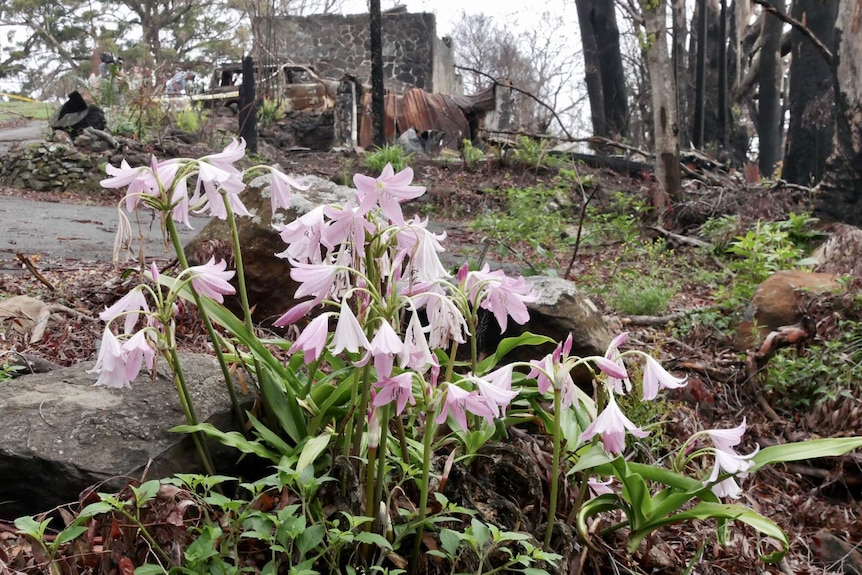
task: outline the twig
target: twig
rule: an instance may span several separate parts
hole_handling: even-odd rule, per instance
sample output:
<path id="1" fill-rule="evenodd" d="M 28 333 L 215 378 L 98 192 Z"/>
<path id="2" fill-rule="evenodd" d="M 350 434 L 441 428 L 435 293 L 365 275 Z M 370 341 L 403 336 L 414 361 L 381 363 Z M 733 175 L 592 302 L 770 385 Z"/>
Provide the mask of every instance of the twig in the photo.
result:
<path id="1" fill-rule="evenodd" d="M 683 310 L 661 316 L 632 315 L 623 317 L 621 321 L 625 325 L 651 326 L 662 325 L 681 319 L 689 314 L 701 311 L 701 308 L 694 308 Z"/>
<path id="2" fill-rule="evenodd" d="M 514 90 L 528 97 L 544 108 L 548 110 L 557 122 L 563 132 L 568 138 L 573 138 L 562 121 L 558 116 L 553 108 L 531 93 L 510 84 L 504 84 L 500 82 L 494 77 L 486 73 L 470 67 L 455 65 L 456 69 L 464 70 L 482 76 L 491 80 L 495 86 L 500 86 Z"/>
<path id="3" fill-rule="evenodd" d="M 709 249 L 713 248 L 712 244 L 694 237 L 681 235 L 667 230 L 661 226 L 650 226 L 650 228 L 669 238 L 681 243 Z"/>
<path id="4" fill-rule="evenodd" d="M 29 258 L 29 257 L 21 253 L 17 253 L 16 256 L 18 260 L 22 262 L 33 275 L 51 291 L 55 291 L 56 289 L 35 267 Z"/>
<path id="5" fill-rule="evenodd" d="M 771 14 L 783 22 L 790 25 L 801 33 L 813 43 L 830 65 L 834 62 L 834 56 L 830 49 L 807 27 L 801 22 L 789 15 L 783 12 L 766 0 L 753 0 L 754 3 L 760 5 L 767 12 Z"/>

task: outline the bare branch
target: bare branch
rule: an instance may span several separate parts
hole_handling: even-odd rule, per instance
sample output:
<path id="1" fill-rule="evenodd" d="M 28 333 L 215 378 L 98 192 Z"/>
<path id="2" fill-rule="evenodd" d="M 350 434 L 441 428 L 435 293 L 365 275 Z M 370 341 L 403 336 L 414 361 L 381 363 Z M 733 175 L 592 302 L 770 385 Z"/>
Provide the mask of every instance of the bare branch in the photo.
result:
<path id="1" fill-rule="evenodd" d="M 834 56 L 830 49 L 808 28 L 801 22 L 789 15 L 784 13 L 766 0 L 751 0 L 756 4 L 762 6 L 765 11 L 771 14 L 783 22 L 790 25 L 801 32 L 807 38 L 813 43 L 830 65 L 834 62 Z"/>

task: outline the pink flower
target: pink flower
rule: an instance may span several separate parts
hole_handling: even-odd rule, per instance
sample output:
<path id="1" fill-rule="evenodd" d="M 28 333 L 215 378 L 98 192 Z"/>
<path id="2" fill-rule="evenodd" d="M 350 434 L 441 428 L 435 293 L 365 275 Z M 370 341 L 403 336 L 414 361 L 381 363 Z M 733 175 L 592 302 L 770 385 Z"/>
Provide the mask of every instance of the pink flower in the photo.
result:
<path id="1" fill-rule="evenodd" d="M 364 215 L 379 205 L 384 215 L 393 223 L 400 226 L 404 226 L 404 219 L 399 203 L 414 199 L 422 195 L 425 191 L 425 187 L 411 186 L 414 174 L 412 168 L 407 168 L 395 174 L 391 164 L 387 164 L 378 178 L 373 178 L 360 174 L 354 175 L 354 183 L 357 189 L 360 201 L 359 212 Z"/>
<path id="2" fill-rule="evenodd" d="M 345 300 L 342 300 L 339 316 L 336 326 L 332 341 L 332 353 L 337 354 L 344 350 L 353 353 L 358 353 L 360 348 L 369 349 L 371 346 L 361 326 L 352 310 Z"/>
<path id="3" fill-rule="evenodd" d="M 733 448 L 740 443 L 746 428 L 745 418 L 738 427 L 730 429 L 713 429 L 705 432 L 712 442 L 715 448 L 716 461 L 711 474 L 704 483 L 705 485 L 713 483 L 712 490 L 719 497 L 739 498 L 741 490 L 735 481 L 733 476 L 737 475 L 741 478 L 747 477 L 747 471 L 755 464 L 750 460 L 759 450 L 759 446 L 752 453 L 742 456 Z M 734 475 L 719 482 L 715 483 L 722 472 Z"/>
<path id="4" fill-rule="evenodd" d="M 314 296 L 314 300 L 319 303 L 329 295 L 333 287 L 339 268 L 329 264 L 312 264 L 295 261 L 290 261 L 291 268 L 290 277 L 301 284 L 297 289 L 295 293 L 295 298 L 302 298 L 310 295 Z"/>
<path id="5" fill-rule="evenodd" d="M 307 365 L 319 357 L 326 345 L 328 333 L 328 325 L 329 313 L 323 313 L 311 321 L 301 333 L 289 350 L 290 354 L 300 351 L 304 351 L 304 362 Z"/>
<path id="6" fill-rule="evenodd" d="M 448 383 L 445 391 L 446 395 L 444 404 L 439 415 L 434 421 L 438 424 L 444 423 L 450 413 L 462 430 L 468 431 L 466 412 L 483 417 L 491 424 L 496 415 L 497 409 L 475 391 L 469 392 L 453 384 Z"/>
<path id="7" fill-rule="evenodd" d="M 677 378 L 673 376 L 662 367 L 657 360 L 647 354 L 644 354 L 646 361 L 644 368 L 643 381 L 643 400 L 651 400 L 656 397 L 660 388 L 666 388 L 675 389 L 686 385 L 686 378 Z"/>
<path id="8" fill-rule="evenodd" d="M 608 478 L 605 482 L 600 481 L 593 476 L 588 477 L 588 487 L 590 494 L 590 498 L 596 497 L 601 495 L 614 493 L 613 489 L 610 487 L 613 482 L 613 477 Z"/>
<path id="9" fill-rule="evenodd" d="M 149 309 L 146 298 L 143 292 L 144 288 L 139 285 L 112 305 L 99 314 L 100 319 L 107 323 L 120 316 L 125 315 L 124 328 L 124 333 L 128 334 L 132 332 L 139 319 L 141 310 L 149 313 Z"/>
<path id="10" fill-rule="evenodd" d="M 295 260 L 305 263 L 320 263 L 322 258 L 321 253 L 321 238 L 327 227 L 324 217 L 325 213 L 325 206 L 319 206 L 287 224 L 273 226 L 279 233 L 281 238 L 288 246 L 284 251 L 276 254 L 277 257 Z"/>
<path id="11" fill-rule="evenodd" d="M 191 283 L 194 290 L 201 295 L 208 297 L 220 303 L 224 301 L 223 295 L 231 295 L 235 293 L 235 288 L 228 282 L 236 273 L 234 270 L 226 271 L 227 264 L 225 259 L 216 264 L 213 256 L 207 263 L 202 265 L 189 267 L 187 271 L 191 276 Z"/>
<path id="12" fill-rule="evenodd" d="M 377 394 L 374 399 L 373 405 L 379 407 L 390 403 L 396 400 L 396 413 L 400 416 L 408 402 L 412 405 L 416 405 L 416 401 L 412 393 L 412 376 L 411 372 L 406 372 L 393 377 L 383 377 L 374 385 L 379 388 Z"/>
<path id="13" fill-rule="evenodd" d="M 308 186 L 296 181 L 277 169 L 271 167 L 271 182 L 270 186 L 271 208 L 274 215 L 279 206 L 287 210 L 290 206 L 291 187 L 301 190 L 307 190 Z"/>
<path id="14" fill-rule="evenodd" d="M 404 368 L 408 367 L 420 373 L 424 373 L 427 368 L 432 364 L 432 354 L 425 336 L 423 327 L 419 318 L 418 313 L 414 310 L 411 315 L 411 319 L 405 332 L 404 342 L 404 346 L 400 355 L 400 366 Z"/>
<path id="15" fill-rule="evenodd" d="M 119 341 L 106 325 L 95 367 L 87 373 L 98 373 L 99 377 L 94 385 L 112 388 L 124 388 L 131 387 L 126 368 L 126 355 Z"/>
<path id="16" fill-rule="evenodd" d="M 529 362 L 534 366 L 526 377 L 536 378 L 539 391 L 544 394 L 551 388 L 563 390 L 568 384 L 574 385 L 570 372 L 571 368 L 564 360 L 569 358 L 573 340 L 570 333 L 565 341 L 557 345 L 554 351 L 540 360 L 533 360 Z"/>
<path id="17" fill-rule="evenodd" d="M 241 159 L 245 156 L 246 142 L 242 138 L 239 140 L 234 139 L 220 152 L 202 157 L 199 161 L 205 162 L 220 168 L 222 170 L 239 174 L 239 171 L 233 164 Z"/>
<path id="18" fill-rule="evenodd" d="M 140 372 L 143 363 L 146 367 L 148 372 L 152 373 L 154 364 L 155 352 L 147 340 L 146 334 L 146 330 L 141 330 L 136 333 L 121 346 L 125 355 L 125 376 L 130 381 L 134 381 Z"/>
<path id="19" fill-rule="evenodd" d="M 364 254 L 366 242 L 366 234 L 373 234 L 376 230 L 376 226 L 362 215 L 356 206 L 350 205 L 342 207 L 329 205 L 324 208 L 325 213 L 331 220 L 328 227 L 324 231 L 322 235 L 322 242 L 331 249 L 347 241 L 351 243 L 356 254 Z"/>
<path id="20" fill-rule="evenodd" d="M 280 327 L 291 325 L 300 319 L 308 315 L 314 307 L 318 305 L 319 302 L 314 300 L 308 300 L 297 304 L 292 307 L 281 316 L 275 320 L 274 325 Z"/>
<path id="21" fill-rule="evenodd" d="M 464 335 L 468 329 L 465 318 L 453 301 L 445 295 L 440 297 L 430 297 L 426 307 L 430 329 L 429 345 L 430 349 L 446 348 L 451 340 L 461 343 L 466 342 Z"/>
<path id="22" fill-rule="evenodd" d="M 509 277 L 501 270 L 490 272 L 487 263 L 480 272 L 468 272 L 465 286 L 474 305 L 479 303 L 480 307 L 492 311 L 503 333 L 507 327 L 508 317 L 512 318 L 515 322 L 522 325 L 529 320 L 529 312 L 525 304 L 537 301 L 537 295 L 531 286 L 527 284 L 522 276 L 515 279 Z"/>
<path id="23" fill-rule="evenodd" d="M 512 373 L 513 369 L 511 365 L 506 365 L 482 377 L 473 376 L 466 378 L 476 386 L 479 394 L 487 400 L 488 404 L 492 406 L 495 411 L 494 417 L 498 417 L 503 414 L 510 403 L 519 393 L 511 389 Z"/>
<path id="24" fill-rule="evenodd" d="M 199 169 L 197 186 L 195 196 L 199 198 L 201 186 L 204 191 L 204 202 L 198 212 L 207 212 L 211 215 L 223 220 L 227 219 L 227 213 L 222 194 L 226 197 L 228 204 L 235 215 L 240 216 L 247 216 L 251 215 L 239 199 L 238 195 L 245 189 L 245 185 L 242 181 L 241 175 L 236 170 L 228 171 L 218 166 L 201 161 L 198 164 Z"/>
<path id="25" fill-rule="evenodd" d="M 626 431 L 639 438 L 647 437 L 648 433 L 639 428 L 624 415 L 616 403 L 614 393 L 608 392 L 608 403 L 604 410 L 587 428 L 580 437 L 580 441 L 588 441 L 596 435 L 601 435 L 602 440 L 605 450 L 613 454 L 621 454 L 625 447 L 625 435 Z"/>
<path id="26" fill-rule="evenodd" d="M 605 358 L 614 362 L 625 371 L 625 367 L 618 348 L 626 341 L 629 332 L 622 332 L 612 340 L 605 353 Z M 631 391 L 632 385 L 627 375 L 624 377 L 619 377 L 609 376 L 608 383 L 617 394 L 624 395 L 627 391 Z"/>
<path id="27" fill-rule="evenodd" d="M 106 172 L 110 177 L 99 182 L 102 187 L 112 189 L 128 187 L 126 198 L 126 207 L 127 211 L 133 211 L 139 202 L 141 194 L 147 194 L 154 195 L 158 194 L 158 183 L 151 168 L 142 166 L 133 168 L 123 159 L 119 168 L 107 164 L 105 168 Z"/>
<path id="28" fill-rule="evenodd" d="M 438 253 L 445 251 L 440 242 L 445 239 L 447 233 L 435 234 L 427 230 L 428 218 L 423 223 L 417 215 L 407 226 L 396 233 L 399 250 L 409 256 L 407 272 L 409 279 L 415 282 L 432 281 L 452 276 L 441 263 Z"/>
<path id="29" fill-rule="evenodd" d="M 397 356 L 403 351 L 404 345 L 391 325 L 388 321 L 382 319 L 380 328 L 379 328 L 370 343 L 370 352 L 374 358 L 377 371 L 379 377 L 385 377 L 390 374 L 393 363 L 393 358 Z"/>

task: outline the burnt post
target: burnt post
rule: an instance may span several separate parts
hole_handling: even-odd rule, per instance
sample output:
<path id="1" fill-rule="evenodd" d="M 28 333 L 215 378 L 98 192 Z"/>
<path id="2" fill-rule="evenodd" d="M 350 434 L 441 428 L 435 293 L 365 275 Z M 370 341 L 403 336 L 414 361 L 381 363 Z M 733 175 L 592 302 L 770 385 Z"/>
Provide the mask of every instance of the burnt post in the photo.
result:
<path id="1" fill-rule="evenodd" d="M 256 123 L 257 113 L 254 66 L 253 59 L 251 56 L 247 56 L 243 59 L 242 66 L 242 82 L 239 92 L 239 130 L 241 137 L 245 139 L 247 151 L 256 152 L 257 148 L 257 128 Z"/>
<path id="2" fill-rule="evenodd" d="M 383 68 L 383 53 L 381 23 L 381 5 L 380 0 L 370 0 L 370 39 L 371 61 L 372 107 L 373 142 L 376 147 L 382 147 L 386 144 L 385 129 L 385 110 Z"/>

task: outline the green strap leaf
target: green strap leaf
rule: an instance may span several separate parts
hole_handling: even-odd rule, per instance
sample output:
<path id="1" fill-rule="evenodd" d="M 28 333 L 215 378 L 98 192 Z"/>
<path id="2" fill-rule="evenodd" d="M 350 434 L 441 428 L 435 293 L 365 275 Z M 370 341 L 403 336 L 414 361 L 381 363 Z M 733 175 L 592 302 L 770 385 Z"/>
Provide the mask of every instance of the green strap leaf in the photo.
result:
<path id="1" fill-rule="evenodd" d="M 761 450 L 752 457 L 754 465 L 748 472 L 753 472 L 766 465 L 775 463 L 795 461 L 826 457 L 841 456 L 862 446 L 862 437 L 848 437 L 844 438 L 835 438 L 819 439 L 802 442 L 778 445 L 767 447 Z"/>

